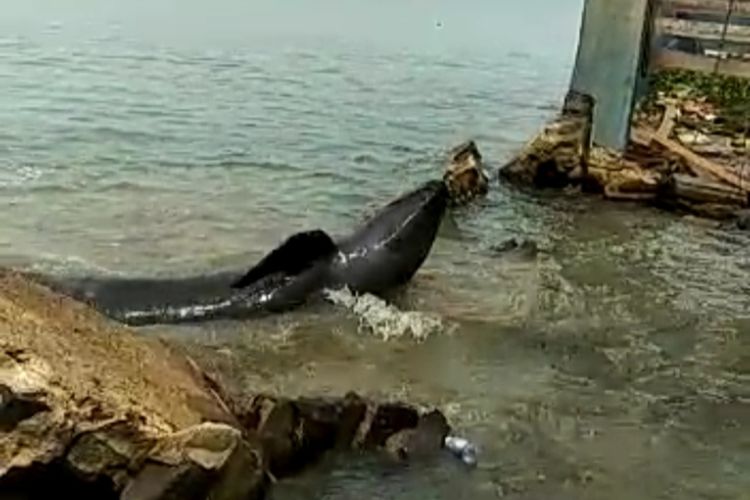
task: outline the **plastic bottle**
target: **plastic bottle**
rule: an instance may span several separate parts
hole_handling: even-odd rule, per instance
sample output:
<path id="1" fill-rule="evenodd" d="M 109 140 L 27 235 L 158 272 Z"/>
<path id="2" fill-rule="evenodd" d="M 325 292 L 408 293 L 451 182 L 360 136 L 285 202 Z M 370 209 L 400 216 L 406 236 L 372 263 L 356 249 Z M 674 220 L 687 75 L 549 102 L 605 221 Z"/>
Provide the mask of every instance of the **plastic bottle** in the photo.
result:
<path id="1" fill-rule="evenodd" d="M 444 443 L 446 448 L 453 454 L 467 465 L 471 466 L 475 466 L 477 462 L 477 447 L 465 438 L 453 436 L 446 436 Z"/>

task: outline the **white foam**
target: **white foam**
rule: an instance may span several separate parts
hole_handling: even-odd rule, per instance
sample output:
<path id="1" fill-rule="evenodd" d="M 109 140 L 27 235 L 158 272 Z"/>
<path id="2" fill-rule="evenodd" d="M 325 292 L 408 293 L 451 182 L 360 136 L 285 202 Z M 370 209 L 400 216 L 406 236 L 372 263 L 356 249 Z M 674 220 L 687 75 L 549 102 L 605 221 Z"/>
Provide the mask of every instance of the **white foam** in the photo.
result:
<path id="1" fill-rule="evenodd" d="M 347 287 L 335 290 L 326 290 L 326 297 L 334 304 L 346 307 L 359 318 L 359 332 L 372 334 L 387 341 L 393 338 L 399 338 L 408 336 L 421 341 L 434 334 L 444 331 L 444 326 L 440 317 L 416 311 L 403 311 L 381 299 L 370 294 L 354 295 Z"/>
<path id="2" fill-rule="evenodd" d="M 3 167 L 0 171 L 0 188 L 10 188 L 23 186 L 40 178 L 43 174 L 42 170 L 28 166 L 23 166 L 3 165 Z"/>
<path id="3" fill-rule="evenodd" d="M 63 255 L 45 252 L 41 252 L 34 261 L 20 267 L 30 272 L 37 272 L 45 274 L 58 275 L 81 275 L 95 273 L 99 275 L 110 276 L 121 276 L 125 274 L 96 264 L 83 257 L 74 255 Z"/>

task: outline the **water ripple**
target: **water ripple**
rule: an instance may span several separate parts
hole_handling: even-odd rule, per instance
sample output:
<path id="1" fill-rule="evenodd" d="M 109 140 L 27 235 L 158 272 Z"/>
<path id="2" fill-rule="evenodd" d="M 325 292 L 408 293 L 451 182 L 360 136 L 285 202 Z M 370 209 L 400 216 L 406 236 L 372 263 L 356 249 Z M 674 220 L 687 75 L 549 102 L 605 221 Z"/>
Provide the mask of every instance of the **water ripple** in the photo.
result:
<path id="1" fill-rule="evenodd" d="M 0 116 L 4 124 L 0 137 L 0 260 L 23 258 L 52 271 L 187 274 L 225 264 L 250 265 L 293 232 L 316 227 L 343 234 L 370 212 L 411 187 L 442 174 L 447 148 L 469 138 L 476 139 L 489 164 L 503 161 L 554 113 L 568 85 L 570 61 L 546 56 L 530 46 L 521 50 L 480 46 L 464 51 L 433 47 L 290 40 L 265 40 L 248 28 L 227 43 L 205 40 L 205 30 L 179 36 L 181 27 L 165 23 L 153 34 L 145 21 L 134 30 L 106 25 L 94 34 L 67 22 L 51 33 L 0 37 Z M 210 338 L 222 338 L 242 388 L 312 392 L 359 390 L 370 394 L 401 395 L 454 409 L 453 420 L 487 448 L 486 467 L 466 476 L 448 468 L 377 484 L 389 498 L 399 483 L 419 499 L 425 479 L 443 478 L 435 498 L 495 498 L 498 491 L 543 498 L 565 493 L 596 498 L 687 497 L 668 489 L 684 480 L 710 485 L 721 479 L 726 498 L 748 490 L 737 477 L 718 472 L 726 463 L 696 446 L 718 446 L 735 465 L 749 461 L 739 444 L 743 429 L 729 424 L 745 410 L 749 317 L 747 235 L 706 228 L 658 211 L 563 194 L 521 192 L 495 183 L 487 199 L 449 214 L 428 260 L 411 284 L 393 298 L 400 309 L 456 322 L 456 329 L 415 342 L 408 334 L 389 339 L 357 334 L 357 319 L 328 310 L 285 315 L 267 322 L 234 325 L 220 336 L 213 325 L 198 330 Z M 509 238 L 536 240 L 542 251 L 534 258 L 492 251 Z M 370 324 L 407 333 L 420 326 L 393 310 Z M 583 483 L 581 478 L 600 474 L 603 480 Z M 185 2 L 187 18 L 197 2 Z M 354 487 L 359 499 L 372 492 Z"/>

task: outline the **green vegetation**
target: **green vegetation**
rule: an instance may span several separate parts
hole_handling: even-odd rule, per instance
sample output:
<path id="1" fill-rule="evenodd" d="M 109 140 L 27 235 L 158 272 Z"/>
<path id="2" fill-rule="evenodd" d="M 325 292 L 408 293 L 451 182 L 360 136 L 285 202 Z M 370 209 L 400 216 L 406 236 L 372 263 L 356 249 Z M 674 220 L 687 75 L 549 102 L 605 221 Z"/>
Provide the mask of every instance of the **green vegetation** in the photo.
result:
<path id="1" fill-rule="evenodd" d="M 704 97 L 710 102 L 722 108 L 734 107 L 738 105 L 750 106 L 750 80 L 730 76 L 700 73 L 686 70 L 671 70 L 654 73 L 651 82 L 652 93 L 663 92 L 671 94 L 678 93 L 682 96 L 696 98 Z"/>
<path id="2" fill-rule="evenodd" d="M 651 78 L 649 92 L 643 104 L 646 109 L 654 106 L 660 94 L 666 97 L 693 100 L 703 100 L 715 106 L 720 117 L 724 128 L 735 131 L 742 130 L 747 130 L 750 123 L 750 80 L 731 76 L 701 73 L 687 70 L 671 70 L 655 73 Z"/>

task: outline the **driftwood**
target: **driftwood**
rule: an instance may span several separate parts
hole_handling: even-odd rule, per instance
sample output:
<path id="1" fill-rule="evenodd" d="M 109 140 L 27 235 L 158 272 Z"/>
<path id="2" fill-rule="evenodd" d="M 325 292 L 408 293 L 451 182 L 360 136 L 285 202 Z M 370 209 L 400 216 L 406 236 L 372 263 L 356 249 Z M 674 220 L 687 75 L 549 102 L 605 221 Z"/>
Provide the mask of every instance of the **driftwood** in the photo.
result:
<path id="1" fill-rule="evenodd" d="M 668 185 L 669 193 L 675 197 L 694 203 L 706 203 L 745 206 L 748 200 L 747 195 L 740 191 L 725 184 L 683 174 L 673 174 L 669 180 Z"/>
<path id="2" fill-rule="evenodd" d="M 720 165 L 705 158 L 698 155 L 689 149 L 674 141 L 649 131 L 640 131 L 639 136 L 648 136 L 653 141 L 668 150 L 677 154 L 684 159 L 686 164 L 695 175 L 702 176 L 707 174 L 728 184 L 746 193 L 750 192 L 750 179 L 744 179 Z"/>

